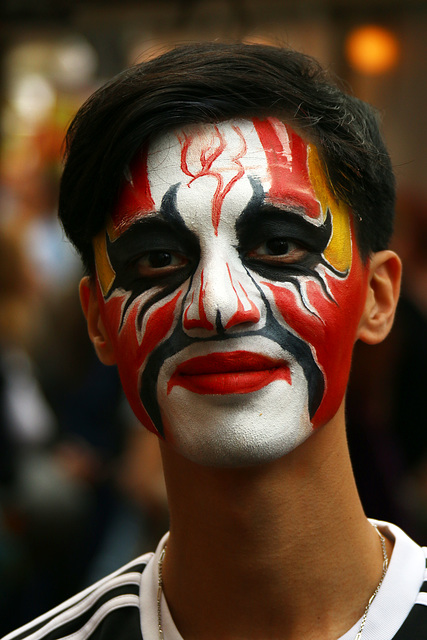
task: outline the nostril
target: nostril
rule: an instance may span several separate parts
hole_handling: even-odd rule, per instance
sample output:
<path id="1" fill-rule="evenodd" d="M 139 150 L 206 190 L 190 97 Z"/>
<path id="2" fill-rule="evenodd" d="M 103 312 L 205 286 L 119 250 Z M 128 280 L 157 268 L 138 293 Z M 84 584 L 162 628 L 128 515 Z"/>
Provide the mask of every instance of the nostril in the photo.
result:
<path id="1" fill-rule="evenodd" d="M 211 331 L 214 329 L 214 325 L 210 322 L 205 313 L 204 309 L 200 310 L 198 317 L 190 318 L 189 315 L 190 305 L 185 310 L 183 316 L 183 325 L 186 330 L 197 329 L 205 329 Z"/>
<path id="2" fill-rule="evenodd" d="M 219 309 L 217 311 L 215 323 L 217 333 L 220 335 L 224 334 L 225 333 L 225 329 L 222 322 L 221 313 Z"/>
<path id="3" fill-rule="evenodd" d="M 253 324 L 259 322 L 261 316 L 259 310 L 255 304 L 250 300 L 250 309 L 244 309 L 243 305 L 239 300 L 239 305 L 237 311 L 232 315 L 228 321 L 225 326 L 225 330 L 229 329 L 232 327 L 240 324 L 251 323 Z"/>
<path id="4" fill-rule="evenodd" d="M 228 320 L 225 326 L 226 330 L 238 324 L 251 323 L 255 323 L 259 322 L 261 314 L 259 308 L 250 297 L 240 282 L 238 285 L 243 295 L 238 295 L 234 284 L 232 285 L 237 301 L 237 307 L 235 311 Z"/>

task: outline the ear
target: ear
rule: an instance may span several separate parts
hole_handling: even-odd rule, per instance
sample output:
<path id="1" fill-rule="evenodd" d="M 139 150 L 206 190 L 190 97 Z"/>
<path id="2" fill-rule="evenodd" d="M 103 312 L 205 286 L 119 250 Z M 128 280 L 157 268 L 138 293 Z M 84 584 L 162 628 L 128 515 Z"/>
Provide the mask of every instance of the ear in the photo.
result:
<path id="1" fill-rule="evenodd" d="M 89 276 L 86 276 L 81 280 L 79 289 L 81 305 L 86 318 L 89 336 L 93 344 L 98 357 L 103 364 L 108 365 L 116 364 L 116 360 L 112 343 L 105 328 L 101 315 L 95 287 Z"/>
<path id="2" fill-rule="evenodd" d="M 359 324 L 357 338 L 368 344 L 376 344 L 385 339 L 389 332 L 393 323 L 400 290 L 401 272 L 401 260 L 393 251 L 385 250 L 374 253 L 370 259 L 368 287 L 365 305 Z"/>

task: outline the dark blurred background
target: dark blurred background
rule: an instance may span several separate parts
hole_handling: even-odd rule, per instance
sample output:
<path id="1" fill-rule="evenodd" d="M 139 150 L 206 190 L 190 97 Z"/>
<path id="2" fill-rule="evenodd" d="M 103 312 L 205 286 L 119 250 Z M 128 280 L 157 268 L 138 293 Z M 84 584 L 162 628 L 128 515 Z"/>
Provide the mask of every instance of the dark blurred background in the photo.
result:
<path id="1" fill-rule="evenodd" d="M 357 479 L 367 515 L 391 520 L 405 528 L 419 543 L 427 543 L 427 423 L 424 402 L 427 395 L 427 133 L 427 1 L 410 0 L 124 0 L 0 0 L 0 636 L 29 620 L 137 555 L 151 549 L 169 524 L 156 440 L 137 424 L 121 393 L 116 371 L 99 364 L 89 343 L 76 292 L 82 268 L 56 221 L 56 199 L 61 166 L 61 147 L 66 126 L 82 101 L 106 79 L 136 61 L 144 60 L 179 42 L 215 39 L 287 44 L 314 56 L 343 78 L 355 94 L 375 105 L 382 114 L 384 134 L 392 156 L 398 183 L 397 226 L 393 246 L 404 259 L 403 293 L 394 329 L 384 345 L 356 347 L 348 403 L 348 435 Z"/>

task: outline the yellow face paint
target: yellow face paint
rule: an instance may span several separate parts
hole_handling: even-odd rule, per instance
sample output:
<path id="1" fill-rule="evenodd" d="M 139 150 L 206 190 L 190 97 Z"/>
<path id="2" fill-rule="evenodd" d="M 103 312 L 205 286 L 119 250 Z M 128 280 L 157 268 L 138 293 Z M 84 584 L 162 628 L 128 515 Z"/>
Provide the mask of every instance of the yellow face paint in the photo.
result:
<path id="1" fill-rule="evenodd" d="M 331 214 L 333 231 L 330 241 L 323 254 L 324 258 L 336 269 L 341 272 L 345 272 L 350 269 L 352 261 L 351 230 L 350 223 L 350 212 L 347 205 L 335 197 L 331 190 L 323 170 L 317 150 L 314 146 L 309 145 L 308 150 L 308 164 L 310 180 L 316 195 L 324 212 L 329 209 Z"/>
<path id="2" fill-rule="evenodd" d="M 93 246 L 95 259 L 96 269 L 103 295 L 106 296 L 110 290 L 114 281 L 116 275 L 109 258 L 106 243 L 106 231 L 104 229 L 96 235 L 93 240 Z M 109 230 L 110 222 L 107 226 L 107 233 Z"/>

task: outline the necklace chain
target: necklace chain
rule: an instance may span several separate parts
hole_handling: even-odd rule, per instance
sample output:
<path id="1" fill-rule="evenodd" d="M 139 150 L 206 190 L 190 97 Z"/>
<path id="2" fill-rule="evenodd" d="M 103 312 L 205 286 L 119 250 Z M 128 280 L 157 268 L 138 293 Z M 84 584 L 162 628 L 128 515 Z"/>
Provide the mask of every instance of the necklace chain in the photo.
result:
<path id="1" fill-rule="evenodd" d="M 360 640 L 365 626 L 368 613 L 372 604 L 380 589 L 387 571 L 389 562 L 385 541 L 385 539 L 375 524 L 372 524 L 378 535 L 381 543 L 383 558 L 383 568 L 380 580 L 376 588 L 369 599 L 362 618 L 359 630 L 354 640 Z M 166 551 L 166 544 L 162 550 L 158 562 L 158 578 L 157 601 L 157 616 L 159 640 L 164 640 L 161 611 L 161 602 L 163 590 L 163 563 Z"/>
<path id="2" fill-rule="evenodd" d="M 372 594 L 365 608 L 364 614 L 363 614 L 359 630 L 354 640 L 360 640 L 363 631 L 365 626 L 368 613 L 371 606 L 380 589 L 386 574 L 388 568 L 389 560 L 386 547 L 385 540 L 384 536 L 380 532 L 378 528 L 375 524 L 371 523 L 380 538 L 383 557 L 383 568 L 381 577 L 379 582 L 376 588 Z"/>
<path id="3" fill-rule="evenodd" d="M 167 544 L 162 549 L 158 562 L 158 579 L 157 602 L 157 618 L 158 624 L 159 640 L 164 640 L 163 628 L 162 628 L 161 605 L 161 601 L 163 589 L 163 563 L 166 551 Z"/>

